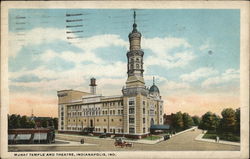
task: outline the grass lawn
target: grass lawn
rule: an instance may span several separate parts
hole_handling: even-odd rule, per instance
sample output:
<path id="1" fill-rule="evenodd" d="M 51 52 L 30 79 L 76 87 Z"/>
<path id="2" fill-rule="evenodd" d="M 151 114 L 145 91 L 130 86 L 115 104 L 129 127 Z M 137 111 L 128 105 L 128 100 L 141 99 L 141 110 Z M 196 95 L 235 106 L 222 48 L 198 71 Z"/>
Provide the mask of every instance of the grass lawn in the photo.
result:
<path id="1" fill-rule="evenodd" d="M 220 140 L 230 141 L 235 142 L 240 142 L 240 136 L 236 135 L 237 134 L 227 133 L 218 133 L 216 134 L 215 132 L 211 131 L 207 131 L 207 132 L 203 137 L 203 138 L 208 139 L 213 139 L 215 140 L 217 135 L 218 137 L 219 135 Z"/>
<path id="2" fill-rule="evenodd" d="M 157 136 L 153 135 L 152 136 L 148 136 L 145 138 L 142 139 L 151 140 L 157 140 L 161 138 L 161 136 Z"/>

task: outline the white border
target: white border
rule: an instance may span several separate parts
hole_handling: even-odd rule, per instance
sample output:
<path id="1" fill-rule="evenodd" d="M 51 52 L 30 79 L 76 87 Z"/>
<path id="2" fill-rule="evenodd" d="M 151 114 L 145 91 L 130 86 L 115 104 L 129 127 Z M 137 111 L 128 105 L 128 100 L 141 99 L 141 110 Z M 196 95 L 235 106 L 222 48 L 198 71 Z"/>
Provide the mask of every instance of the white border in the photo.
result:
<path id="1" fill-rule="evenodd" d="M 172 1 L 124 1 L 120 2 L 114 1 L 92 1 L 80 2 L 66 1 L 62 2 L 58 1 L 44 1 L 40 2 L 34 1 L 25 1 L 19 2 L 13 1 L 5 2 L 7 1 L 1 3 L 1 67 L 1 145 L 1 153 L 2 157 L 13 158 L 13 153 L 7 153 L 7 115 L 9 102 L 8 85 L 8 62 L 7 64 L 8 58 L 7 54 L 8 52 L 8 41 L 3 39 L 9 36 L 7 35 L 8 27 L 7 23 L 8 15 L 8 9 L 13 7 L 18 8 L 115 8 L 119 9 L 123 8 L 125 9 L 132 8 L 165 9 L 169 8 L 170 9 L 240 9 L 241 13 L 241 25 L 240 39 L 241 43 L 240 47 L 241 57 L 241 63 L 240 67 L 241 73 L 240 85 L 241 91 L 240 90 L 241 98 L 241 151 L 159 151 L 136 151 L 128 153 L 128 151 L 122 152 L 116 152 L 118 158 L 167 158 L 219 158 L 248 158 L 249 152 L 249 80 L 249 1 Z M 69 158 L 68 156 L 66 157 L 58 157 L 61 158 Z M 114 158 L 105 156 L 105 158 Z M 54 157 L 45 157 L 48 158 L 56 158 Z M 34 158 L 32 157 L 24 157 L 27 158 Z"/>

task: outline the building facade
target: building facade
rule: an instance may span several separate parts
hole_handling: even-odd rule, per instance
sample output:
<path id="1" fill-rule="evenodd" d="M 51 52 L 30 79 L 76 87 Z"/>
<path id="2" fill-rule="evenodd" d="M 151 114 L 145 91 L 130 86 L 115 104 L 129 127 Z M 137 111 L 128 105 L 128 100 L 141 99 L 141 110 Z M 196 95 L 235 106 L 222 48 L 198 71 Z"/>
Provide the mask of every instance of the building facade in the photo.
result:
<path id="1" fill-rule="evenodd" d="M 57 92 L 58 98 L 58 102 L 59 122 L 58 126 L 59 132 L 66 133 L 82 132 L 86 128 L 93 128 L 93 133 L 98 134 L 105 133 L 120 136 L 139 138 L 146 136 L 150 133 L 150 126 L 155 125 L 163 125 L 163 101 L 161 98 L 159 90 L 154 81 L 149 90 L 145 85 L 143 74 L 144 71 L 143 66 L 143 59 L 144 53 L 141 48 L 141 34 L 137 29 L 137 25 L 135 22 L 135 12 L 134 15 L 134 20 L 133 29 L 129 36 L 130 47 L 127 53 L 127 71 L 128 77 L 125 85 L 122 89 L 122 95 L 118 96 L 105 96 L 96 94 L 96 81 L 93 77 L 90 81 L 90 92 L 85 92 L 73 90 L 62 90 Z"/>

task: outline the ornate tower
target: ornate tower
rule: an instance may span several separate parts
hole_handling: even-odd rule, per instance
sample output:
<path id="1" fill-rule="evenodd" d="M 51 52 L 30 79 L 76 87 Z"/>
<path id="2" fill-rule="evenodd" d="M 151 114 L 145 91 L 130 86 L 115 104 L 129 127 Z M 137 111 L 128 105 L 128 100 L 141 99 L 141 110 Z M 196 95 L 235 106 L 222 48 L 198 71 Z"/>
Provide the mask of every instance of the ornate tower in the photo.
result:
<path id="1" fill-rule="evenodd" d="M 141 49 L 141 33 L 137 29 L 137 25 L 135 21 L 136 19 L 136 14 L 134 11 L 134 20 L 133 29 L 129 36 L 130 48 L 127 54 L 127 58 L 128 62 L 127 65 L 127 71 L 128 77 L 126 82 L 126 86 L 122 88 L 123 98 L 124 111 L 123 117 L 124 125 L 123 129 L 125 134 L 136 136 L 148 133 L 146 113 L 147 103 L 147 97 L 149 93 L 148 89 L 145 86 L 143 75 L 143 57 L 144 53 Z"/>
<path id="2" fill-rule="evenodd" d="M 128 61 L 127 66 L 127 70 L 128 78 L 126 82 L 126 86 L 128 87 L 133 86 L 144 86 L 143 71 L 144 73 L 143 66 L 143 57 L 144 53 L 141 49 L 141 34 L 137 29 L 136 18 L 136 14 L 134 10 L 134 20 L 133 29 L 132 31 L 129 35 L 130 49 L 127 53 L 127 59 Z"/>

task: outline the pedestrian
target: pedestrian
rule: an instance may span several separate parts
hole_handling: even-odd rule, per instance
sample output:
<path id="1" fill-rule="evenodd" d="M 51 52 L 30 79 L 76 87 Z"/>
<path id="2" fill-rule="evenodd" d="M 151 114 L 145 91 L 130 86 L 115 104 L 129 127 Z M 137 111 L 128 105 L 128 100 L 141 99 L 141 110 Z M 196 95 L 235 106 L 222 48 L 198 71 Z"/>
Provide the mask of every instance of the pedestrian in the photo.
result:
<path id="1" fill-rule="evenodd" d="M 81 139 L 80 143 L 83 144 L 84 144 L 84 139 Z"/>
<path id="2" fill-rule="evenodd" d="M 216 136 L 216 142 L 219 142 L 219 138 L 220 137 Z"/>

